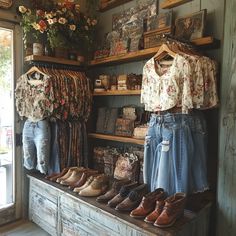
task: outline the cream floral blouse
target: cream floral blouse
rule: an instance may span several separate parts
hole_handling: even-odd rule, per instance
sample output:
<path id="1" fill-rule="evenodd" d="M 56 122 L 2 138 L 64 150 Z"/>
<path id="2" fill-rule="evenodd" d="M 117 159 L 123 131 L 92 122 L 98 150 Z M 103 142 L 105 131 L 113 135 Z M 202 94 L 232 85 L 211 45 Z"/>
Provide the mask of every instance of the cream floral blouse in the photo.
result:
<path id="1" fill-rule="evenodd" d="M 216 65 L 214 61 L 206 57 L 183 55 L 177 55 L 175 57 L 171 66 L 167 68 L 163 69 L 159 63 L 153 58 L 147 61 L 143 69 L 143 75 L 141 95 L 141 101 L 145 106 L 145 110 L 153 112 L 160 111 L 165 111 L 175 107 L 179 107 L 182 109 L 182 113 L 188 113 L 188 111 L 194 108 L 199 109 L 208 109 L 214 107 L 218 104 L 217 88 L 216 83 Z"/>
<path id="2" fill-rule="evenodd" d="M 28 79 L 27 75 L 22 75 L 17 81 L 16 90 L 15 88 L 16 107 L 18 112 L 21 117 L 27 117 L 30 121 L 35 122 L 42 120 L 48 117 L 52 114 L 53 110 L 53 106 L 54 96 L 51 80 L 48 76 L 44 76 L 40 84 L 35 85 L 30 83 L 29 79 Z"/>

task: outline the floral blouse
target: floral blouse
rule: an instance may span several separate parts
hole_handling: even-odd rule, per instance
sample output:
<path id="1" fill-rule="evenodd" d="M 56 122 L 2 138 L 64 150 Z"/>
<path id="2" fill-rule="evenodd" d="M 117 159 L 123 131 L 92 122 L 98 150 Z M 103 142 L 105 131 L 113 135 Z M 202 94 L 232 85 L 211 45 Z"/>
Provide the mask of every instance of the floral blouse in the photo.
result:
<path id="1" fill-rule="evenodd" d="M 51 81 L 49 76 L 44 76 L 40 84 L 35 84 L 31 83 L 26 75 L 22 75 L 17 81 L 16 90 L 15 88 L 16 107 L 18 112 L 21 117 L 26 117 L 33 122 L 36 122 L 42 120 L 47 117 L 51 115 L 53 111 L 53 107 L 54 95 Z"/>
<path id="2" fill-rule="evenodd" d="M 145 106 L 145 110 L 153 112 L 158 111 L 163 111 L 168 110 L 174 107 L 181 107 L 183 113 L 188 113 L 189 110 L 194 108 L 199 109 L 207 109 L 215 106 L 218 104 L 218 100 L 216 84 L 216 63 L 207 57 L 198 56 L 180 55 L 177 54 L 175 57 L 171 66 L 165 69 L 160 66 L 159 62 L 152 58 L 148 61 L 146 63 L 143 69 L 143 75 L 141 95 L 141 101 Z"/>

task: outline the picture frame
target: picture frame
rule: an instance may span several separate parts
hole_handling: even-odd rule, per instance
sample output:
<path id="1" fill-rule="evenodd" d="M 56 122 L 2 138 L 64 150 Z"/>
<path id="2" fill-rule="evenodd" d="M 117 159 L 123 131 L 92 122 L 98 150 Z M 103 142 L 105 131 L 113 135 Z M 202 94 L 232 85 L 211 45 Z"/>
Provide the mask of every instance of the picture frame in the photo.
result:
<path id="1" fill-rule="evenodd" d="M 202 38 L 204 34 L 205 24 L 206 19 L 207 11 L 208 10 L 204 9 L 202 11 L 196 12 L 192 14 L 177 18 L 175 21 L 175 36 L 180 39 L 185 40 L 191 40 L 199 38 Z"/>
<path id="2" fill-rule="evenodd" d="M 160 13 L 162 14 L 152 16 L 148 18 L 147 23 L 147 30 L 150 31 L 160 29 L 168 28 L 172 28 L 173 18 L 173 12 L 171 11 L 163 13 Z"/>
<path id="3" fill-rule="evenodd" d="M 4 8 L 7 9 L 11 7 L 13 3 L 13 1 L 11 0 L 0 0 L 0 8 Z"/>

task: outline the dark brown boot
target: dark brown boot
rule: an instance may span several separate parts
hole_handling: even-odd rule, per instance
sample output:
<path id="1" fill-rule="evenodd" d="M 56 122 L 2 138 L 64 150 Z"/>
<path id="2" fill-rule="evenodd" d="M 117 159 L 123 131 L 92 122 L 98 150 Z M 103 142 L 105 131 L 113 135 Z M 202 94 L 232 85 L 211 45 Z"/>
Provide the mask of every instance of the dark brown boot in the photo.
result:
<path id="1" fill-rule="evenodd" d="M 142 184 L 134 189 L 129 193 L 128 197 L 124 199 L 121 203 L 116 206 L 115 210 L 122 211 L 131 211 L 137 207 L 140 203 L 141 199 L 142 201 L 143 196 L 147 194 L 148 192 L 148 188 L 147 184 Z"/>
<path id="2" fill-rule="evenodd" d="M 61 172 L 56 175 L 52 176 L 49 176 L 48 180 L 49 179 L 51 181 L 56 182 L 56 179 L 61 177 L 67 173 L 69 169 L 69 167 L 65 168 L 61 171 Z"/>
<path id="3" fill-rule="evenodd" d="M 156 201 L 164 197 L 165 195 L 164 190 L 161 188 L 159 188 L 154 191 L 145 195 L 142 199 L 142 200 L 138 207 L 131 212 L 130 215 L 131 217 L 136 218 L 143 218 L 148 215 L 148 214 L 154 210 L 156 203 Z"/>
<path id="4" fill-rule="evenodd" d="M 132 182 L 132 183 L 122 186 L 118 194 L 109 201 L 108 202 L 108 206 L 112 207 L 113 208 L 115 207 L 120 203 L 128 196 L 132 189 L 133 189 L 138 186 L 138 183 L 136 182 Z"/>
<path id="5" fill-rule="evenodd" d="M 122 186 L 126 185 L 130 183 L 131 183 L 131 181 L 127 179 L 128 180 L 115 180 L 112 185 L 112 188 L 103 195 L 102 195 L 98 197 L 97 197 L 96 201 L 102 203 L 106 203 L 118 194 L 119 194 L 119 192 Z"/>
<path id="6" fill-rule="evenodd" d="M 177 219 L 181 218 L 184 214 L 184 210 L 186 199 L 186 194 L 184 193 L 177 193 L 172 196 L 166 199 L 165 201 L 165 205 L 162 212 L 155 222 L 154 225 L 161 228 L 169 227 L 173 225 L 176 221 Z"/>

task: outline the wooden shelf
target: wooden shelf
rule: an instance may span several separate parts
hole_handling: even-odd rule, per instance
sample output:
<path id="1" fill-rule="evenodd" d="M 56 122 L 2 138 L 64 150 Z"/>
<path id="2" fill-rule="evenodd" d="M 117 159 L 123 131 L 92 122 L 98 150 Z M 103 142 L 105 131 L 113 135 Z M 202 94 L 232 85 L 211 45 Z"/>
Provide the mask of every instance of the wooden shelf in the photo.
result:
<path id="1" fill-rule="evenodd" d="M 119 55 L 102 58 L 97 59 L 90 62 L 90 66 L 103 65 L 110 65 L 127 62 L 137 61 L 142 59 L 146 59 L 151 57 L 154 56 L 157 51 L 158 51 L 159 47 L 153 47 L 155 48 L 150 48 L 146 49 Z M 215 43 L 217 40 L 210 36 L 207 37 L 196 39 L 192 41 L 196 46 L 203 47 L 210 47 L 208 48 L 215 46 Z"/>
<path id="2" fill-rule="evenodd" d="M 25 58 L 25 62 L 36 61 L 46 62 L 60 64 L 66 65 L 81 66 L 81 63 L 77 61 L 70 60 L 68 59 L 60 58 L 45 56 L 29 55 L 31 56 L 26 56 Z"/>
<path id="3" fill-rule="evenodd" d="M 160 5 L 161 8 L 164 9 L 170 9 L 174 7 L 177 7 L 178 6 L 186 3 L 191 1 L 193 0 L 164 0 Z"/>
<path id="4" fill-rule="evenodd" d="M 111 0 L 111 1 L 106 4 L 106 6 L 104 3 L 104 6 L 100 6 L 99 10 L 100 12 L 104 12 L 111 9 L 126 3 L 131 1 L 133 0 Z"/>
<path id="5" fill-rule="evenodd" d="M 115 96 L 130 95 L 128 96 L 133 95 L 139 95 L 141 94 L 141 90 L 117 90 L 113 91 L 109 90 L 110 91 L 99 92 L 95 92 L 94 91 L 93 96 Z"/>
<path id="6" fill-rule="evenodd" d="M 88 137 L 98 139 L 113 141 L 127 143 L 137 144 L 140 145 L 144 145 L 144 140 L 140 139 L 138 139 L 127 137 L 117 136 L 113 135 L 109 135 L 93 133 L 89 133 L 88 136 Z"/>

